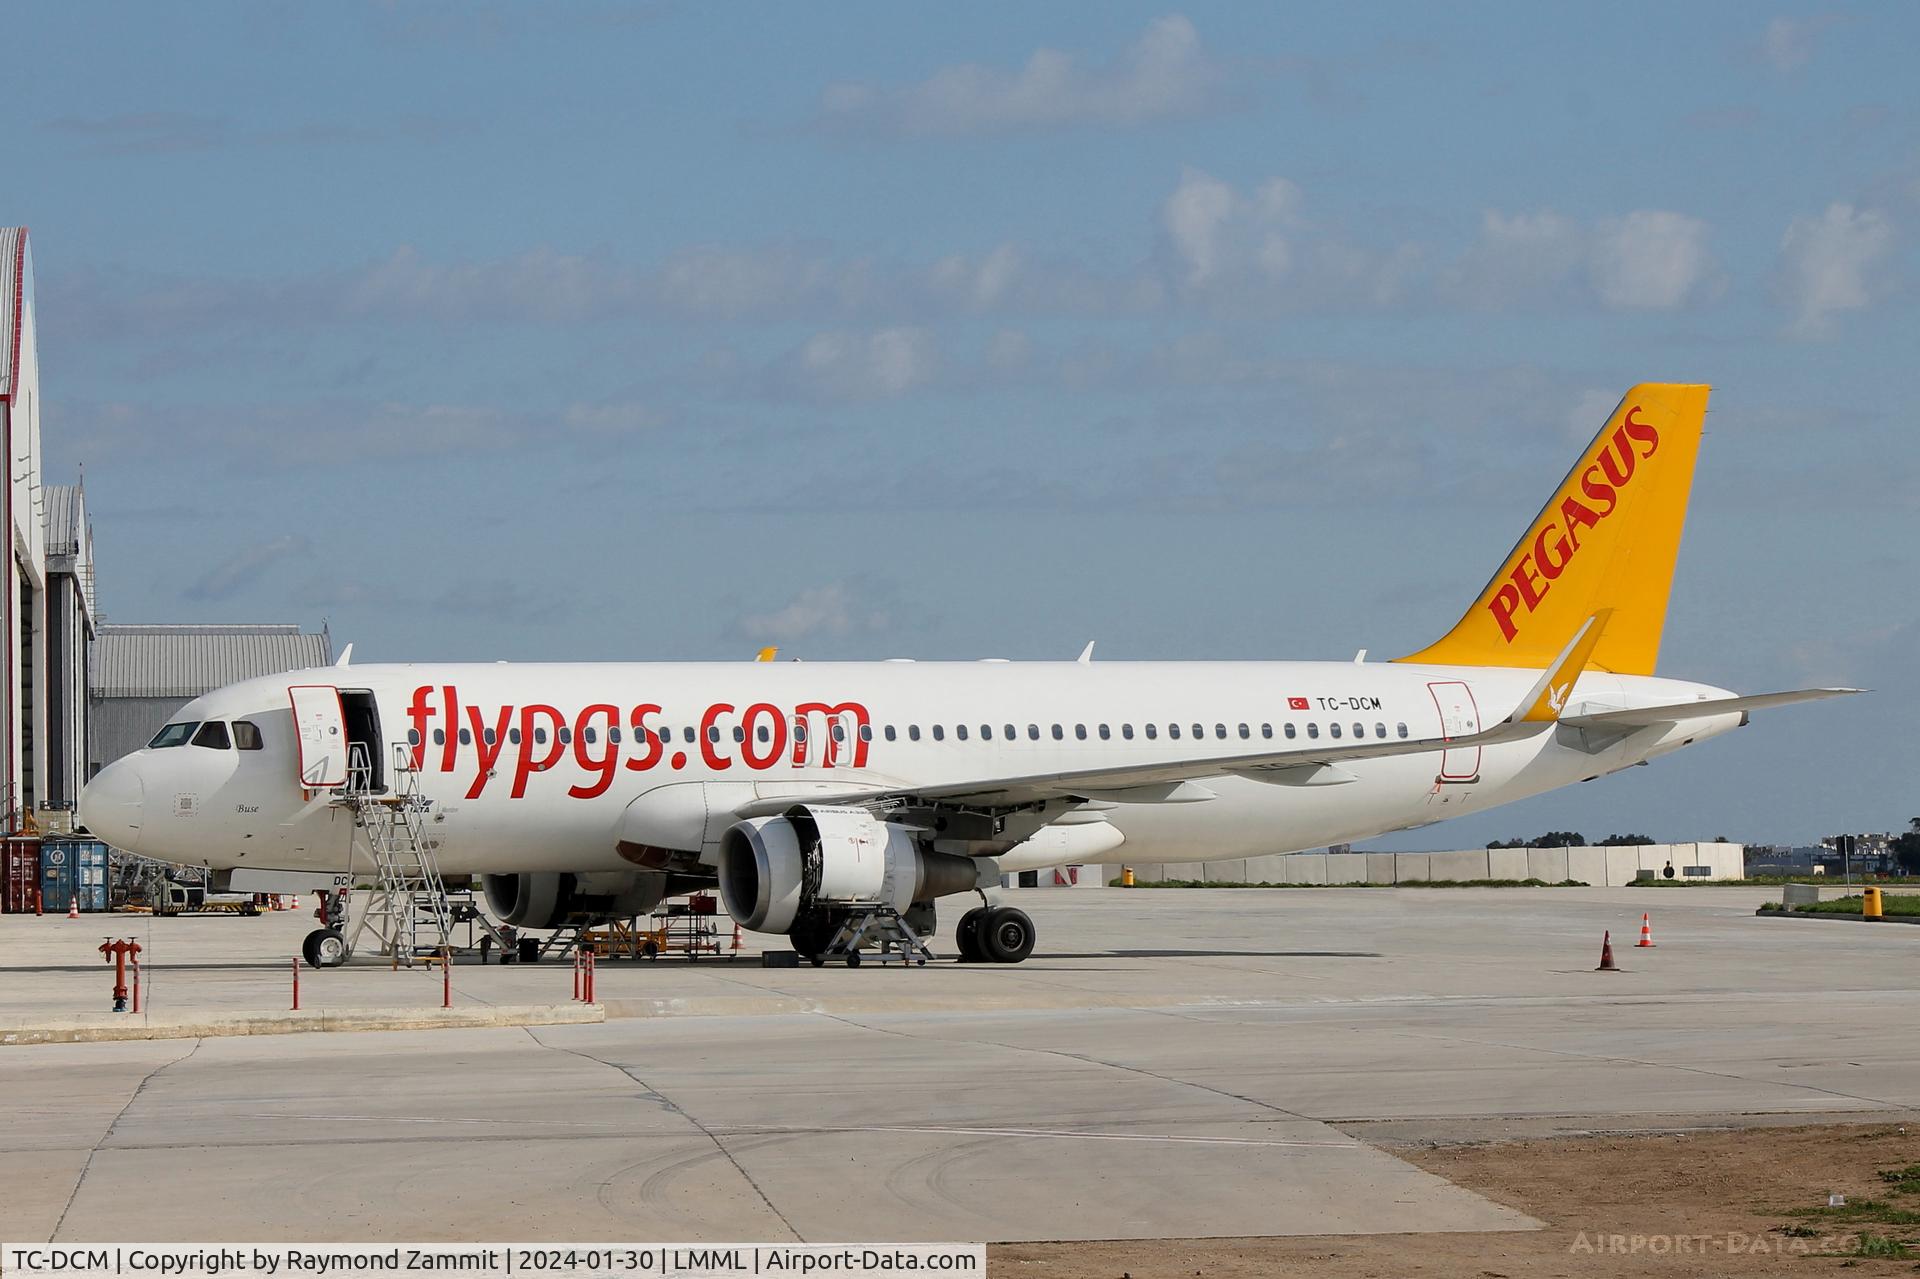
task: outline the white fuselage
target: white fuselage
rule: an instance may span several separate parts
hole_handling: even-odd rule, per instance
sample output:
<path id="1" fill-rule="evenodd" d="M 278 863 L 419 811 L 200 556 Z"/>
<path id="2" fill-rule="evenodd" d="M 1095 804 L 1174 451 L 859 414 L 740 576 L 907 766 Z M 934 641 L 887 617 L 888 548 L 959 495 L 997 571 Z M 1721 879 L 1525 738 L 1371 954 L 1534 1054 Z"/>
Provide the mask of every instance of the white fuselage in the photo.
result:
<path id="1" fill-rule="evenodd" d="M 709 863 L 721 833 L 743 805 L 877 785 L 891 790 L 1311 746 L 1312 741 L 1458 737 L 1504 718 L 1540 677 L 1537 670 L 1346 663 L 907 662 L 734 664 L 423 664 L 332 667 L 246 681 L 196 699 L 175 720 L 247 722 L 258 728 L 258 750 L 189 744 L 144 749 L 108 766 L 84 793 L 81 818 L 98 836 L 138 853 L 206 867 L 333 871 L 352 869 L 354 820 L 324 789 L 305 789 L 289 686 L 331 685 L 377 710 L 377 741 L 366 742 L 388 787 L 399 788 L 395 765 L 410 765 L 443 873 L 632 871 L 635 847 L 683 849 Z M 1171 802 L 1103 802 L 1099 805 L 1119 844 L 1085 848 L 1068 839 L 1009 853 L 1005 866 L 1075 861 L 1181 862 L 1254 856 L 1345 842 L 1474 812 L 1628 767 L 1742 723 L 1728 713 L 1599 737 L 1561 724 L 1520 742 L 1341 763 L 1332 784 L 1294 784 L 1223 774 Z M 1580 677 L 1567 709 L 1593 712 L 1725 696 L 1703 684 L 1590 672 Z"/>

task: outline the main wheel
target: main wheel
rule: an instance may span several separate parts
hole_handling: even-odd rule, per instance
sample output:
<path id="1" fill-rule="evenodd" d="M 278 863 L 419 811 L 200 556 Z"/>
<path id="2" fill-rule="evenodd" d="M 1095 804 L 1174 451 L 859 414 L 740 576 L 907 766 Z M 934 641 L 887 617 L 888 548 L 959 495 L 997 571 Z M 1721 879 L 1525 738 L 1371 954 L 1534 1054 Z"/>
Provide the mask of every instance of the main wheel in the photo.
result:
<path id="1" fill-rule="evenodd" d="M 336 929 L 319 929 L 309 933 L 303 941 L 303 956 L 311 967 L 326 968 L 338 966 L 344 963 L 350 953 L 344 934 Z"/>
<path id="2" fill-rule="evenodd" d="M 983 962 L 987 959 L 981 947 L 980 925 L 987 912 L 985 907 L 975 907 L 962 915 L 956 928 L 955 941 L 961 963 L 974 963 Z"/>
<path id="3" fill-rule="evenodd" d="M 980 926 L 980 945 L 987 958 L 997 963 L 1019 963 L 1030 955 L 1035 944 L 1035 931 L 1031 919 L 1021 910 L 1011 907 L 1002 907 L 991 910 Z"/>
<path id="4" fill-rule="evenodd" d="M 660 945 L 651 938 L 642 943 L 640 950 L 641 957 L 650 960 L 656 959 L 661 952 Z"/>

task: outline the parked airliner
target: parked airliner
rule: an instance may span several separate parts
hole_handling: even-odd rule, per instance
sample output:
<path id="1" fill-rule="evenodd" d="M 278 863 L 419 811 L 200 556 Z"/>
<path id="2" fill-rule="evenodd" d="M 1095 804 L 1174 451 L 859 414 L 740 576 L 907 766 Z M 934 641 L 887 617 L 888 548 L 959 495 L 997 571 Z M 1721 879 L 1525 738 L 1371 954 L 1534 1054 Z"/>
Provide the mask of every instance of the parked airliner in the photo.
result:
<path id="1" fill-rule="evenodd" d="M 1432 823 L 1621 770 L 1746 724 L 1752 710 L 1854 691 L 1826 687 L 1754 696 L 1653 675 L 1708 397 L 1705 385 L 1641 384 L 1620 402 L 1460 621 L 1432 646 L 1391 662 L 1102 662 L 869 662 L 344 665 L 245 681 L 195 699 L 143 749 L 109 765 L 83 791 L 79 817 L 96 836 L 140 854 L 209 867 L 367 873 L 369 852 L 355 793 L 408 798 L 442 874 L 482 876 L 491 910 L 512 925 L 541 929 L 644 913 L 665 894 L 716 883 L 729 913 L 750 929 L 787 934 L 803 955 L 825 950 L 852 912 L 883 905 L 926 928 L 936 898 L 979 893 L 954 935 L 962 959 L 1018 963 L 1035 945 L 1031 920 L 981 891 L 1008 871 L 1081 863 L 1204 861 L 1298 850 Z M 332 964 L 347 954 L 338 929 L 309 937 L 308 956 Z"/>

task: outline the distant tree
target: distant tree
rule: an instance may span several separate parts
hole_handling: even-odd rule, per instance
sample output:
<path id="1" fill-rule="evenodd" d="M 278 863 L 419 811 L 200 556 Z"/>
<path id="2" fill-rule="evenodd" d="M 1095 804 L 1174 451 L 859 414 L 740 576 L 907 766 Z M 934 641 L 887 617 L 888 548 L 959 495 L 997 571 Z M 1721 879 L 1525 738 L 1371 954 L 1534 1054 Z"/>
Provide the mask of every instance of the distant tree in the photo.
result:
<path id="1" fill-rule="evenodd" d="M 1586 842 L 1585 838 L 1581 833 L 1570 831 L 1550 831 L 1527 842 L 1526 846 L 1536 848 L 1547 848 L 1569 846 L 1585 846 Z"/>
<path id="2" fill-rule="evenodd" d="M 1650 837 L 1640 834 L 1612 834 L 1601 841 L 1599 846 L 1608 847 L 1639 846 L 1650 845 L 1657 842 Z"/>
<path id="3" fill-rule="evenodd" d="M 1530 846 L 1528 841 L 1519 837 L 1503 841 L 1499 840 L 1491 841 L 1485 846 L 1489 849 L 1508 849 L 1525 848 Z"/>
<path id="4" fill-rule="evenodd" d="M 1920 818 L 1915 818 L 1910 821 L 1910 830 L 1894 838 L 1890 843 L 1890 849 L 1895 859 L 1906 874 L 1920 874 Z"/>
<path id="5" fill-rule="evenodd" d="M 1726 843 L 1730 842 L 1727 837 L 1723 835 L 1715 836 L 1714 842 L 1719 843 Z"/>

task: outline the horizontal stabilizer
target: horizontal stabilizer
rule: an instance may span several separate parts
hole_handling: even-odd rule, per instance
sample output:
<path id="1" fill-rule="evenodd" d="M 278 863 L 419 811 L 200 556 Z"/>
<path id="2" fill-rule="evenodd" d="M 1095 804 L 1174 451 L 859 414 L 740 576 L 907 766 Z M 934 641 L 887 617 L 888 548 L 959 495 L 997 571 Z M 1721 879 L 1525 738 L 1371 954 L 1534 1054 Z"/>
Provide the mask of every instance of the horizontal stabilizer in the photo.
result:
<path id="1" fill-rule="evenodd" d="M 1650 726 L 1724 714 L 1745 712 L 1860 693 L 1867 690 L 1841 687 L 1828 687 L 1687 702 L 1563 717 L 1559 722 L 1576 727 L 1609 727 L 1628 728 Z"/>

